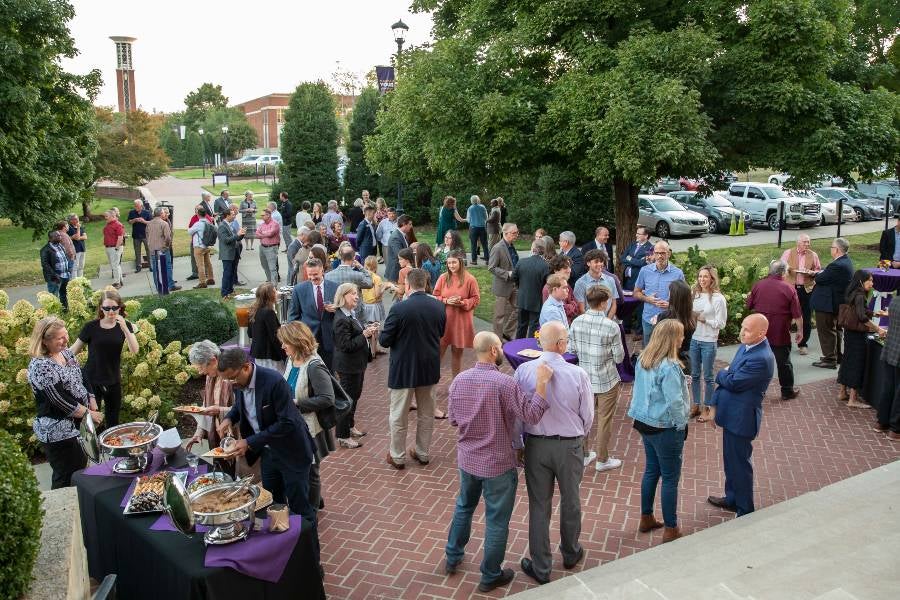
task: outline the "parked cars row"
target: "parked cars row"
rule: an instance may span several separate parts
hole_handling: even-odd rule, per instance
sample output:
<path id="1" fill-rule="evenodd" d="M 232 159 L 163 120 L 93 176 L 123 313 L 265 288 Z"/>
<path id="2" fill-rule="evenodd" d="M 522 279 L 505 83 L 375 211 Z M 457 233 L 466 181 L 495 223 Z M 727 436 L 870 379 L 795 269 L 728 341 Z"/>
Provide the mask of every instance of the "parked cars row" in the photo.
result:
<path id="1" fill-rule="evenodd" d="M 228 164 L 234 164 L 238 165 L 242 164 L 247 165 L 259 165 L 259 166 L 280 164 L 283 162 L 279 154 L 257 154 L 255 155 L 248 155 L 235 160 L 229 161 Z"/>
<path id="2" fill-rule="evenodd" d="M 869 197 L 859 191 L 843 187 L 825 187 L 814 190 L 826 198 L 836 202 L 839 200 L 843 201 L 844 206 L 850 206 L 854 213 L 856 220 L 861 222 L 867 220 L 878 220 L 884 218 L 884 201 Z"/>
<path id="3" fill-rule="evenodd" d="M 638 223 L 651 229 L 657 237 L 666 239 L 673 235 L 701 235 L 709 231 L 709 224 L 707 218 L 702 214 L 687 209 L 674 199 L 668 196 L 652 194 L 638 194 L 638 201 L 639 214 Z"/>
<path id="4" fill-rule="evenodd" d="M 743 215 L 749 224 L 749 214 L 735 208 L 722 192 L 715 192 L 709 196 L 702 196 L 696 191 L 669 192 L 668 196 L 672 197 L 687 209 L 704 215 L 708 220 L 708 233 L 727 233 L 730 229 L 732 220 L 739 219 Z"/>

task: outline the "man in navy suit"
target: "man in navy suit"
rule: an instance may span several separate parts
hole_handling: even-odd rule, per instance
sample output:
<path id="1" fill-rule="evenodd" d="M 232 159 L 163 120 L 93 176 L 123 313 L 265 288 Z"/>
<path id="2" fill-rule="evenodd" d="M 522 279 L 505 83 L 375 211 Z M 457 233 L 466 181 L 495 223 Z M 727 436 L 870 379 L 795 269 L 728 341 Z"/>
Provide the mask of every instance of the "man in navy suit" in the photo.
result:
<path id="1" fill-rule="evenodd" d="M 768 321 L 764 315 L 756 313 L 743 319 L 740 335 L 742 344 L 730 366 L 719 371 L 716 378 L 717 388 L 713 395 L 711 408 L 714 413 L 714 423 L 723 428 L 723 451 L 725 478 L 725 497 L 709 496 L 708 501 L 712 505 L 737 513 L 738 517 L 754 511 L 753 491 L 752 442 L 758 435 L 762 417 L 762 401 L 775 371 L 775 358 L 766 338 Z"/>
<path id="2" fill-rule="evenodd" d="M 359 224 L 356 230 L 356 243 L 361 262 L 364 263 L 366 258 L 375 253 L 375 249 L 377 244 L 376 240 L 374 219 L 375 207 L 367 204 L 363 210 L 364 218 Z"/>
<path id="3" fill-rule="evenodd" d="M 571 261 L 571 273 L 568 281 L 571 288 L 573 288 L 578 279 L 587 272 L 583 252 L 575 245 L 576 237 L 574 233 L 570 231 L 564 231 L 559 234 L 559 240 L 560 253 L 568 257 Z"/>
<path id="4" fill-rule="evenodd" d="M 324 279 L 324 268 L 320 260 L 315 258 L 309 258 L 304 265 L 308 279 L 296 285 L 293 290 L 288 317 L 288 321 L 301 321 L 309 327 L 318 342 L 318 353 L 327 366 L 331 369 L 334 345 L 333 340 L 333 324 L 335 308 L 334 301 L 338 283 Z"/>
<path id="5" fill-rule="evenodd" d="M 587 254 L 588 251 L 596 249 L 603 250 L 607 253 L 608 259 L 608 263 L 606 267 L 611 273 L 615 273 L 615 267 L 613 249 L 613 245 L 609 242 L 610 234 L 609 229 L 603 226 L 598 226 L 595 231 L 595 238 L 583 246 L 581 250 L 583 254 Z"/>
<path id="6" fill-rule="evenodd" d="M 620 258 L 620 261 L 624 268 L 623 275 L 623 288 L 632 292 L 640 270 L 645 266 L 649 264 L 653 261 L 653 245 L 649 240 L 650 236 L 650 232 L 648 228 L 644 226 L 638 226 L 637 228 L 635 241 L 630 244 Z M 642 308 L 642 302 L 638 308 Z"/>
<path id="7" fill-rule="evenodd" d="M 846 291 L 852 278 L 854 270 L 852 261 L 847 254 L 849 250 L 849 242 L 843 238 L 835 238 L 831 244 L 830 251 L 833 261 L 826 266 L 824 270 L 814 276 L 815 284 L 810 299 L 810 307 L 815 313 L 815 317 L 822 355 L 819 361 L 814 362 L 813 366 L 821 368 L 836 369 L 842 357 L 841 344 L 841 330 L 837 323 L 840 304 L 846 303 Z"/>
<path id="8" fill-rule="evenodd" d="M 379 340 L 380 345 L 390 349 L 388 383 L 390 391 L 390 412 L 389 416 L 390 448 L 386 463 L 398 470 L 404 468 L 406 455 L 422 465 L 426 465 L 430 460 L 429 452 L 433 429 L 434 409 L 433 387 L 440 380 L 440 341 L 443 336 L 446 322 L 446 311 L 442 302 L 424 292 L 429 278 L 427 272 L 421 269 L 412 269 L 407 276 L 408 295 L 406 299 L 393 305 L 385 321 Z M 406 453 L 405 447 L 409 408 L 413 394 L 418 406 L 417 417 L 416 445 Z"/>
<path id="9" fill-rule="evenodd" d="M 239 425 L 242 439 L 237 441 L 236 449 L 237 455 L 245 455 L 250 466 L 260 459 L 262 486 L 271 492 L 276 503 L 288 503 L 291 511 L 314 524 L 316 520 L 316 511 L 309 501 L 309 475 L 314 455 L 312 438 L 305 422 L 293 401 L 293 393 L 280 373 L 250 363 L 243 349 L 231 348 L 223 351 L 218 358 L 218 369 L 222 377 L 233 382 L 235 400 L 224 420 L 218 426 L 219 436 L 225 436 L 233 424 Z"/>

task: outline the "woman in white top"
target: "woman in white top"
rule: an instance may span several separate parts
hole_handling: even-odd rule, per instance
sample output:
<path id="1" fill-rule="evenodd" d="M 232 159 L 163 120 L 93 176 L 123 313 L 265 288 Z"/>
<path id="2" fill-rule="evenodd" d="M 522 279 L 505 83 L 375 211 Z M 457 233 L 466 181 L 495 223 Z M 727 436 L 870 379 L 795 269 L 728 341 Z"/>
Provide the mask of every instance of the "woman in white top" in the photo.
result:
<path id="1" fill-rule="evenodd" d="M 704 422 L 709 419 L 709 406 L 714 388 L 713 370 L 719 333 L 725 327 L 727 320 L 727 309 L 725 297 L 719 291 L 718 275 L 715 267 L 707 265 L 699 269 L 697 281 L 693 287 L 693 310 L 696 317 L 696 328 L 689 348 L 692 382 L 692 400 L 691 417 L 699 416 L 699 421 Z M 704 381 L 703 407 L 701 412 L 701 368 Z"/>

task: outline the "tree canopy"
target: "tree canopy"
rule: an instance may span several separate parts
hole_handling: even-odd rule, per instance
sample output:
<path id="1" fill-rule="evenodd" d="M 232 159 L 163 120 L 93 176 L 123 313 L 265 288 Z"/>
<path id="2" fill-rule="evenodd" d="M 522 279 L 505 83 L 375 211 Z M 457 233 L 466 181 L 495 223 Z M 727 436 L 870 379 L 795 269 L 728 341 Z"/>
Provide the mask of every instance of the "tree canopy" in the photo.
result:
<path id="1" fill-rule="evenodd" d="M 221 85 L 215 85 L 211 83 L 204 83 L 196 90 L 194 90 L 187 94 L 184 101 L 186 109 L 184 113 L 184 123 L 189 129 L 196 130 L 207 118 L 210 112 L 216 109 L 225 109 L 228 105 L 228 98 L 223 95 Z"/>
<path id="2" fill-rule="evenodd" d="M 97 138 L 99 149 L 95 162 L 95 179 L 107 178 L 131 186 L 138 186 L 163 175 L 168 165 L 168 157 L 160 146 L 157 132 L 159 125 L 155 118 L 142 110 L 134 110 L 127 113 L 115 113 L 110 108 L 95 108 L 98 130 Z"/>
<path id="3" fill-rule="evenodd" d="M 345 187 L 348 198 L 360 197 L 363 189 L 368 189 L 373 197 L 380 193 L 379 182 L 379 176 L 368 167 L 364 153 L 364 139 L 375 132 L 376 116 L 379 105 L 378 91 L 371 87 L 363 90 L 356 102 L 349 127 L 349 142 L 347 146 L 347 156 L 349 160 L 345 175 Z"/>
<path id="4" fill-rule="evenodd" d="M 825 172 L 849 178 L 870 176 L 880 164 L 895 161 L 900 144 L 898 95 L 873 84 L 879 54 L 870 40 L 884 34 L 884 26 L 867 37 L 854 17 L 864 0 L 756 0 L 752 2 L 677 0 L 673 2 L 595 2 L 588 0 L 507 0 L 415 0 L 414 9 L 434 11 L 434 44 L 405 53 L 398 67 L 398 84 L 378 114 L 377 131 L 366 146 L 371 168 L 393 176 L 457 185 L 465 183 L 519 196 L 506 198 L 515 218 L 531 219 L 525 227 L 545 224 L 523 204 L 551 197 L 564 181 L 567 198 L 583 199 L 568 208 L 570 224 L 577 225 L 583 207 L 601 205 L 613 189 L 619 242 L 629 241 L 637 219 L 637 188 L 664 175 L 707 176 L 711 182 L 723 170 L 766 166 L 791 172 L 793 185 L 809 184 Z"/>
<path id="5" fill-rule="evenodd" d="M 301 83 L 292 94 L 289 107 L 285 114 L 281 142 L 281 155 L 283 162 L 281 173 L 282 184 L 293 200 L 326 201 L 335 198 L 337 187 L 337 149 L 338 127 L 332 95 L 326 83 Z"/>
<path id="6" fill-rule="evenodd" d="M 14 224 L 34 230 L 36 236 L 80 200 L 80 195 L 93 183 L 93 161 L 97 148 L 92 101 L 102 81 L 98 70 L 85 75 L 70 74 L 61 68 L 59 59 L 75 57 L 77 51 L 66 25 L 75 15 L 70 3 L 59 0 L 9 0 L 0 3 L 0 112 L 0 215 L 11 219 Z"/>

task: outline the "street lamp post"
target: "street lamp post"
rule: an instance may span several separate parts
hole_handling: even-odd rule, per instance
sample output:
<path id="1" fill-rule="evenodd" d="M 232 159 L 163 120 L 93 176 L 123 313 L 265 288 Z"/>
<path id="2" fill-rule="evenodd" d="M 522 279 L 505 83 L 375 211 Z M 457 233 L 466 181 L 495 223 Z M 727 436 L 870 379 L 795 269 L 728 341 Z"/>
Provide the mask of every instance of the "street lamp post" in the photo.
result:
<path id="1" fill-rule="evenodd" d="M 227 163 L 228 131 L 229 129 L 227 125 L 223 125 L 221 129 L 224 135 L 223 161 L 223 164 L 227 167 Z"/>
<path id="2" fill-rule="evenodd" d="M 202 161 L 203 175 L 204 180 L 206 175 L 205 173 L 206 157 L 206 151 L 204 135 L 204 129 L 199 127 L 198 133 L 201 137 L 202 150 L 203 156 Z"/>
<path id="3" fill-rule="evenodd" d="M 397 45 L 397 53 L 395 69 L 398 74 L 399 66 L 403 47 L 409 27 L 401 20 L 399 20 L 391 26 L 394 39 Z M 397 189 L 397 205 L 396 209 L 398 214 L 403 214 L 403 185 L 401 180 L 398 180 Z M 395 87 L 397 76 L 395 72 Z"/>

